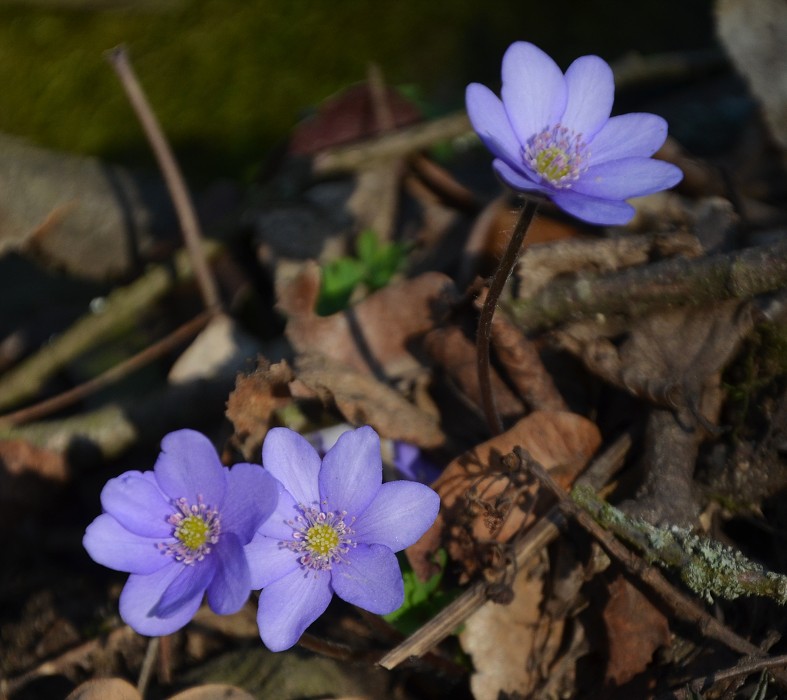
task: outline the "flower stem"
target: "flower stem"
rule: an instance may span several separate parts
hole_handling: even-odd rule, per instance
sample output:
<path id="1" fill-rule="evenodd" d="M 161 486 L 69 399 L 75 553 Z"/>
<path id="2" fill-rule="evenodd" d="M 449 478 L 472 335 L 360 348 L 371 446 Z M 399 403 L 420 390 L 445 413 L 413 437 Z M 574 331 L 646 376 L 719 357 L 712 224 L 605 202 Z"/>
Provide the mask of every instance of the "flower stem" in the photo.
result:
<path id="1" fill-rule="evenodd" d="M 527 198 L 525 202 L 508 244 L 490 284 L 479 319 L 476 341 L 478 375 L 483 408 L 491 432 L 494 436 L 503 432 L 502 422 L 496 407 L 491 385 L 490 350 L 491 325 L 499 297 L 516 261 L 527 232 L 535 216 L 539 201 Z"/>

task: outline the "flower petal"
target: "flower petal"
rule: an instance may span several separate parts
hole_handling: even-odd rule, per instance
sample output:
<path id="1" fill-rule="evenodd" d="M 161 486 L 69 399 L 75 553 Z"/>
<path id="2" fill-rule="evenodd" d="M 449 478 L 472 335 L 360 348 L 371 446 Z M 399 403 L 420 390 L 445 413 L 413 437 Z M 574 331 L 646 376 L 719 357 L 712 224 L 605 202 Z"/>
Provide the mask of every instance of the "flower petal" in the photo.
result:
<path id="1" fill-rule="evenodd" d="M 174 563 L 150 575 L 142 575 L 132 574 L 122 590 L 119 602 L 120 617 L 137 632 L 144 635 L 157 636 L 171 634 L 186 625 L 192 618 L 198 609 L 202 599 L 201 592 L 182 605 L 180 609 L 168 618 L 162 618 L 153 614 L 153 610 L 165 591 L 176 577 L 181 573 L 182 565 Z"/>
<path id="2" fill-rule="evenodd" d="M 513 164 L 520 160 L 521 145 L 512 128 L 502 102 L 490 89 L 483 85 L 476 83 L 471 83 L 466 90 L 466 104 L 468 115 L 474 129 L 489 150 L 497 157 L 508 161 Z"/>
<path id="3" fill-rule="evenodd" d="M 578 134 L 582 134 L 586 143 L 594 136 L 609 118 L 614 100 L 614 78 L 610 66 L 598 56 L 589 55 L 578 58 L 569 67 L 565 75 L 568 94 L 565 112 L 560 119 L 561 124 Z"/>
<path id="4" fill-rule="evenodd" d="M 650 158 L 632 157 L 601 163 L 587 169 L 573 186 L 575 192 L 593 197 L 616 200 L 622 200 L 663 190 L 677 184 L 683 177 L 682 171 L 675 165 Z"/>
<path id="5" fill-rule="evenodd" d="M 529 138 L 558 121 L 565 109 L 567 97 L 566 83 L 563 74 L 553 59 L 533 44 L 526 42 L 516 42 L 509 47 L 504 56 L 502 66 L 502 98 L 508 118 L 520 143 L 525 144 Z"/>
<path id="6" fill-rule="evenodd" d="M 226 489 L 226 472 L 219 459 L 214 447 L 208 438 L 197 431 L 185 429 L 170 433 L 163 438 L 161 445 L 162 450 L 154 466 L 155 474 L 159 485 L 166 495 L 173 499 L 186 498 L 190 505 L 196 504 L 200 496 L 207 506 L 222 508 Z"/>
<path id="7" fill-rule="evenodd" d="M 212 610 L 219 614 L 231 614 L 238 611 L 248 599 L 251 589 L 249 568 L 241 542 L 233 532 L 222 533 L 219 543 L 214 548 L 209 556 L 216 558 L 217 562 L 215 574 L 207 589 L 207 599 Z"/>
<path id="8" fill-rule="evenodd" d="M 326 572 L 305 572 L 299 569 L 265 587 L 260 595 L 257 620 L 262 641 L 272 651 L 282 651 L 290 648 L 298 641 L 305 629 L 324 612 L 331 600 L 330 575 Z"/>
<path id="9" fill-rule="evenodd" d="M 227 477 L 227 490 L 222 508 L 220 513 L 222 532 L 231 532 L 237 535 L 242 545 L 249 542 L 257 529 L 275 510 L 278 500 L 278 491 L 280 484 L 266 471 L 259 465 L 241 463 L 233 466 L 229 471 Z"/>
<path id="10" fill-rule="evenodd" d="M 500 178 L 508 185 L 514 189 L 520 191 L 529 191 L 547 194 L 552 192 L 553 188 L 538 184 L 527 176 L 525 170 L 514 170 L 506 163 L 498 158 L 493 161 L 493 168 Z"/>
<path id="11" fill-rule="evenodd" d="M 115 570 L 138 574 L 149 574 L 157 571 L 174 560 L 156 547 L 160 540 L 141 536 L 129 531 L 111 515 L 106 513 L 99 516 L 87 527 L 83 540 L 83 545 L 92 559 L 98 563 Z"/>
<path id="12" fill-rule="evenodd" d="M 338 596 L 348 602 L 376 614 L 388 614 L 399 608 L 404 601 L 404 589 L 402 575 L 395 554 L 386 546 L 374 545 L 359 545 L 348 553 L 347 562 L 333 567 L 331 581 L 333 589 Z"/>
<path id="13" fill-rule="evenodd" d="M 376 497 L 353 525 L 354 539 L 360 543 L 384 545 L 394 552 L 400 551 L 417 541 L 432 524 L 436 518 L 440 505 L 440 498 L 431 488 L 419 483 L 407 481 L 396 481 L 383 484 Z"/>
<path id="14" fill-rule="evenodd" d="M 564 190 L 560 192 L 555 192 L 551 197 L 555 204 L 568 213 L 586 222 L 601 225 L 623 225 L 633 218 L 635 211 L 631 205 L 623 201 L 615 201 L 597 198 L 579 194 L 571 190 Z"/>
<path id="15" fill-rule="evenodd" d="M 258 534 L 244 549 L 250 572 L 250 589 L 255 590 L 263 588 L 301 567 L 298 561 L 296 553 L 280 544 L 281 540 Z"/>
<path id="16" fill-rule="evenodd" d="M 101 492 L 101 503 L 104 510 L 111 515 L 128 530 L 142 536 L 164 538 L 171 537 L 174 528 L 166 519 L 176 511 L 165 495 L 151 479 L 144 477 L 142 473 L 137 471 L 130 471 L 108 481 Z"/>
<path id="17" fill-rule="evenodd" d="M 165 618 L 175 615 L 182 607 L 188 605 L 197 595 L 201 598 L 207 587 L 215 575 L 217 564 L 216 558 L 211 554 L 201 561 L 196 562 L 192 565 L 181 565 L 181 572 L 165 590 L 152 612 L 155 616 Z"/>
<path id="18" fill-rule="evenodd" d="M 352 515 L 359 516 L 377 494 L 382 482 L 382 464 L 379 435 L 370 427 L 364 426 L 355 430 L 348 431 L 341 435 L 334 446 L 327 452 L 323 460 L 319 476 L 320 493 L 328 510 L 345 511 Z"/>
<path id="19" fill-rule="evenodd" d="M 321 461 L 318 454 L 308 441 L 296 432 L 286 428 L 273 428 L 267 433 L 262 450 L 263 467 L 276 478 L 294 498 L 297 503 L 305 505 L 315 505 L 319 502 L 318 479 Z"/>
<path id="20" fill-rule="evenodd" d="M 292 539 L 293 531 L 292 520 L 302 513 L 291 494 L 276 480 L 278 500 L 273 513 L 259 526 L 257 533 L 279 540 L 288 541 Z"/>
<path id="21" fill-rule="evenodd" d="M 594 165 L 602 162 L 635 156 L 649 157 L 661 147 L 666 139 L 668 128 L 667 122 L 657 115 L 646 113 L 630 113 L 610 118 L 589 143 L 590 157 L 590 164 Z"/>

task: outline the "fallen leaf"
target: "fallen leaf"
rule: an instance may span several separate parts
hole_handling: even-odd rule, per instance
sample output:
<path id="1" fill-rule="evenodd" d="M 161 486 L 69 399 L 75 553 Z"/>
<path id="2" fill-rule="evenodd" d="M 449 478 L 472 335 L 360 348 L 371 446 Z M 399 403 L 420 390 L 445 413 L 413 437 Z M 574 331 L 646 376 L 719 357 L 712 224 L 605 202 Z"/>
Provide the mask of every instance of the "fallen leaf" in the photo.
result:
<path id="1" fill-rule="evenodd" d="M 444 545 L 450 556 L 461 563 L 466 576 L 470 576 L 479 566 L 479 558 L 474 546 L 479 542 L 503 542 L 534 521 L 535 514 L 529 511 L 536 490 L 527 474 L 512 474 L 502 460 L 518 446 L 523 448 L 567 488 L 585 467 L 602 441 L 596 424 L 581 416 L 567 412 L 536 411 L 522 419 L 505 432 L 481 444 L 452 461 L 432 486 L 441 495 L 441 510 L 435 522 L 419 541 L 405 551 L 417 575 L 424 580 L 434 573 L 433 554 Z M 474 504 L 476 513 L 468 511 L 468 495 Z"/>
<path id="2" fill-rule="evenodd" d="M 142 697 L 135 687 L 126 681 L 118 678 L 106 678 L 104 679 L 93 679 L 81 684 L 76 688 L 67 696 L 66 700 L 142 700 Z"/>
<path id="3" fill-rule="evenodd" d="M 367 374 L 341 364 L 330 358 L 310 353 L 299 358 L 296 365 L 299 382 L 311 389 L 327 404 L 334 403 L 347 421 L 354 425 L 371 425 L 382 437 L 406 442 L 425 449 L 443 446 L 445 439 L 436 417 L 411 404 L 398 392 Z"/>
<path id="4" fill-rule="evenodd" d="M 242 689 L 235 686 L 224 684 L 207 684 L 200 686 L 194 687 L 171 696 L 168 700 L 254 700 L 254 696 Z"/>
<path id="5" fill-rule="evenodd" d="M 410 344 L 437 325 L 459 295 L 450 278 L 440 273 L 428 272 L 417 277 L 388 285 L 347 310 L 325 317 L 317 316 L 314 310 L 320 287 L 320 272 L 316 263 L 307 263 L 293 280 L 277 292 L 277 306 L 288 318 L 285 334 L 298 354 L 318 352 L 353 369 L 384 379 L 400 376 L 419 369 L 421 365 L 410 349 Z"/>
<path id="6" fill-rule="evenodd" d="M 624 684 L 646 669 L 657 649 L 670 644 L 671 638 L 667 619 L 650 601 L 647 597 L 634 586 L 623 575 L 619 575 L 608 586 L 609 598 L 602 615 L 607 634 L 609 649 L 609 655 L 606 672 L 606 681 L 619 686 Z"/>
<path id="7" fill-rule="evenodd" d="M 475 670 L 470 679 L 471 690 L 475 700 L 497 700 L 503 694 L 517 693 L 528 698 L 542 680 L 540 670 L 549 667 L 554 659 L 543 658 L 542 642 L 550 635 L 545 635 L 544 625 L 550 622 L 540 611 L 544 592 L 543 575 L 530 575 L 525 571 L 520 571 L 512 583 L 513 599 L 509 605 L 500 605 L 489 601 L 466 620 L 459 638 L 462 648 L 471 656 Z M 562 628 L 564 623 L 558 620 L 557 625 Z M 552 654 L 558 650 L 553 647 Z"/>
<path id="8" fill-rule="evenodd" d="M 261 359 L 258 369 L 248 375 L 241 375 L 237 377 L 235 389 L 228 397 L 226 415 L 233 424 L 235 445 L 247 459 L 257 458 L 264 438 L 271 426 L 271 417 L 275 411 L 291 402 L 289 383 L 296 377 L 285 360 L 272 365 L 267 360 Z"/>

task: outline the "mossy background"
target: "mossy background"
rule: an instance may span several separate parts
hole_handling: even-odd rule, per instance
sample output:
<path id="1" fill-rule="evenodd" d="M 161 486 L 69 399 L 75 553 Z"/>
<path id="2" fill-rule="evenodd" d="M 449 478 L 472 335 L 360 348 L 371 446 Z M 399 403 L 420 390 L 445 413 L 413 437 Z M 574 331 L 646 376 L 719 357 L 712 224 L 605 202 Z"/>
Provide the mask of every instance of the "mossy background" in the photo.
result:
<path id="1" fill-rule="evenodd" d="M 124 163 L 153 165 L 141 132 L 103 52 L 120 43 L 126 43 L 140 78 L 186 170 L 201 179 L 225 175 L 244 178 L 307 109 L 345 85 L 363 79 L 368 61 L 378 62 L 391 84 L 413 84 L 436 112 L 461 107 L 464 85 L 471 80 L 497 82 L 501 55 L 511 40 L 526 39 L 538 43 L 564 65 L 579 54 L 594 52 L 612 60 L 630 50 L 646 52 L 706 46 L 712 41 L 711 12 L 706 0 L 681 1 L 567 0 L 560 2 L 465 0 L 444 1 L 292 0 L 7 0 L 0 2 L 0 131 L 21 135 L 49 148 L 96 155 Z"/>

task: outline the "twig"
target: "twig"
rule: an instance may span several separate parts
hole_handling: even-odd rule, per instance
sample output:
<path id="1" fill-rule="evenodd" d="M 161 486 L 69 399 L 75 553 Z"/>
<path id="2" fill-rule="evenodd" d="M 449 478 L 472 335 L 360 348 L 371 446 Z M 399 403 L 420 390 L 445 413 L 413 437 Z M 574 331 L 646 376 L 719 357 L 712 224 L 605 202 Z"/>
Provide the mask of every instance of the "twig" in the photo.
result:
<path id="1" fill-rule="evenodd" d="M 118 75 L 132 106 L 140 122 L 157 159 L 174 204 L 180 222 L 185 244 L 191 256 L 195 274 L 206 309 L 219 309 L 221 304 L 216 283 L 207 261 L 202 245 L 202 235 L 190 196 L 179 167 L 157 119 L 133 70 L 125 47 L 119 46 L 105 54 Z"/>
<path id="2" fill-rule="evenodd" d="M 116 365 L 99 375 L 63 393 L 18 411 L 0 416 L 0 425 L 18 425 L 42 418 L 66 407 L 117 381 L 170 351 L 200 331 L 214 315 L 214 311 L 205 311 L 176 329 L 163 338 L 126 360 Z"/>
<path id="3" fill-rule="evenodd" d="M 176 283 L 192 278 L 193 269 L 186 251 L 181 251 L 175 256 L 173 273 L 169 266 L 161 264 L 151 268 L 142 276 L 127 286 L 115 289 L 108 295 L 100 311 L 82 317 L 53 341 L 0 378 L 0 411 L 36 395 L 48 380 L 66 364 L 94 345 L 130 325 L 175 287 Z M 221 245 L 209 241 L 206 245 L 208 255 L 213 256 L 221 250 Z"/>
<path id="4" fill-rule="evenodd" d="M 631 317 L 641 316 L 652 310 L 673 306 L 696 305 L 733 298 L 746 299 L 787 286 L 787 240 L 781 239 L 773 244 L 749 248 L 739 251 L 688 260 L 682 258 L 655 263 L 608 275 L 581 274 L 569 280 L 554 280 L 532 298 L 511 300 L 502 304 L 512 321 L 524 332 L 532 332 L 570 321 L 601 315 L 622 314 Z"/>
<path id="5" fill-rule="evenodd" d="M 502 421 L 497 411 L 491 385 L 490 344 L 492 321 L 500 295 L 518 257 L 528 229 L 534 218 L 538 207 L 538 201 L 527 198 L 497 269 L 492 279 L 479 319 L 476 339 L 477 355 L 477 365 L 483 408 L 491 433 L 497 435 L 503 432 Z"/>
<path id="6" fill-rule="evenodd" d="M 155 662 L 157 657 L 160 644 L 160 637 L 156 636 L 149 639 L 136 687 L 142 697 L 144 697 L 146 690 L 151 678 Z"/>
<path id="7" fill-rule="evenodd" d="M 390 670 L 410 658 L 424 655 L 457 629 L 466 619 L 488 601 L 486 582 L 481 581 L 473 584 L 462 594 L 427 623 L 380 659 L 377 664 Z M 566 521 L 559 509 L 555 506 L 516 543 L 514 551 L 514 560 L 507 566 L 504 577 L 512 576 L 548 545 L 557 538 Z M 602 487 L 622 465 L 632 442 L 629 434 L 623 434 L 605 452 L 594 461 L 579 481 L 597 489 Z"/>
<path id="8" fill-rule="evenodd" d="M 688 689 L 684 688 L 659 696 L 659 700 L 673 699 L 678 700 L 690 700 L 689 691 L 699 693 L 709 690 L 712 686 L 721 681 L 747 676 L 753 673 L 782 666 L 787 668 L 787 655 L 754 659 L 744 659 L 734 666 L 713 673 L 707 676 L 693 680 L 688 685 Z"/>
<path id="9" fill-rule="evenodd" d="M 633 576 L 644 583 L 657 594 L 676 616 L 697 626 L 702 633 L 720 642 L 734 651 L 757 658 L 764 656 L 764 652 L 752 643 L 736 634 L 702 609 L 693 599 L 674 588 L 656 568 L 649 565 L 619 542 L 612 534 L 608 532 L 575 503 L 544 469 L 520 448 L 516 448 L 515 452 L 529 467 L 534 476 L 551 492 L 559 499 L 559 506 L 593 536 L 609 554 L 613 557 Z M 778 674 L 781 683 L 787 683 L 787 674 Z"/>

